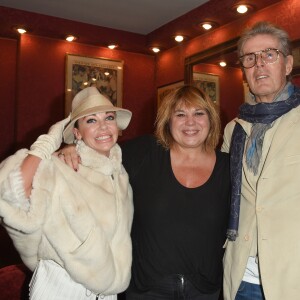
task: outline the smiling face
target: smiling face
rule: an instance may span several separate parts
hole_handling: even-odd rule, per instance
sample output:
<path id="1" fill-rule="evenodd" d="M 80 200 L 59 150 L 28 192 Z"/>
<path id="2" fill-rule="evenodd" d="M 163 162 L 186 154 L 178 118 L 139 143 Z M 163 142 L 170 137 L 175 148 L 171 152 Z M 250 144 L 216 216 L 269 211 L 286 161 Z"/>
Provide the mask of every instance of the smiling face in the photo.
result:
<path id="1" fill-rule="evenodd" d="M 179 105 L 174 111 L 171 116 L 170 121 L 170 131 L 172 136 L 174 140 L 174 145 L 184 148 L 199 148 L 203 149 L 205 140 L 206 140 L 210 130 L 210 123 L 208 113 L 203 109 L 191 106 L 192 107 L 188 107 L 184 105 Z"/>
<path id="2" fill-rule="evenodd" d="M 108 156 L 112 147 L 116 144 L 118 137 L 118 129 L 116 121 L 116 116 L 115 112 L 103 112 L 91 115 L 78 119 L 78 128 L 74 128 L 73 131 L 76 139 L 80 140 L 82 139 L 86 145 L 103 155 Z"/>
<path id="3" fill-rule="evenodd" d="M 270 64 L 265 64 L 259 54 L 257 57 L 257 64 L 253 67 L 248 69 L 244 69 L 244 72 L 251 91 L 256 97 L 256 102 L 272 102 L 276 96 L 284 87 L 286 83 L 286 76 L 291 72 L 293 64 L 293 59 L 291 55 L 284 57 L 282 53 L 280 53 L 277 62 Z M 245 54 L 260 51 L 269 48 L 273 48 L 281 50 L 279 40 L 272 35 L 264 34 L 259 34 L 247 40 L 244 44 L 242 50 L 243 54 Z"/>

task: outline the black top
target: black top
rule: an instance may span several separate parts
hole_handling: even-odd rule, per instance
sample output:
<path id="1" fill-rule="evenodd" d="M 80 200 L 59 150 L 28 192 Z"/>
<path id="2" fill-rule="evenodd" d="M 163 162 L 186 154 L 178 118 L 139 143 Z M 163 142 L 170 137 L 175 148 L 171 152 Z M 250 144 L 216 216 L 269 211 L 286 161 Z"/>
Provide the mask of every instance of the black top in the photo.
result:
<path id="1" fill-rule="evenodd" d="M 170 152 L 158 144 L 154 137 L 145 136 L 123 144 L 123 163 L 129 175 L 130 182 L 132 186 L 134 195 L 134 217 L 132 231 L 133 252 L 132 283 L 140 292 L 147 290 L 154 286 L 156 281 L 170 274 L 184 274 L 202 293 L 212 293 L 220 289 L 222 281 L 222 261 L 226 230 L 228 224 L 230 193 L 229 164 L 228 154 L 216 151 L 216 163 L 211 176 L 202 186 L 195 188 L 187 188 L 181 185 L 174 176 L 171 166 Z"/>

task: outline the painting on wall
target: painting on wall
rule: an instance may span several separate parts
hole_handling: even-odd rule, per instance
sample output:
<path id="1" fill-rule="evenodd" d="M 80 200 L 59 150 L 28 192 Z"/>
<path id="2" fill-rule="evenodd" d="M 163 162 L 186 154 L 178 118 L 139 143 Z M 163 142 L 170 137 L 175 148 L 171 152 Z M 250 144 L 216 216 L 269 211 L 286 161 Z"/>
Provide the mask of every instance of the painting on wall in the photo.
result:
<path id="1" fill-rule="evenodd" d="M 123 74 L 123 61 L 112 60 L 104 58 L 98 58 L 74 55 L 72 54 L 66 54 L 66 88 L 65 111 L 66 116 L 70 113 L 72 100 L 77 93 L 87 87 L 95 86 L 103 95 L 106 95 L 115 106 L 122 107 L 122 96 Z"/>
<path id="2" fill-rule="evenodd" d="M 300 86 L 300 47 L 296 47 L 298 48 L 294 48 L 292 52 L 293 58 L 293 65 L 292 76 L 292 80 L 291 80 L 294 85 Z"/>
<path id="3" fill-rule="evenodd" d="M 157 108 L 159 107 L 163 99 L 167 94 L 173 90 L 178 87 L 180 87 L 184 85 L 184 81 L 179 81 L 177 82 L 176 82 L 159 87 L 157 91 Z"/>
<path id="4" fill-rule="evenodd" d="M 218 75 L 201 73 L 197 72 L 193 72 L 193 85 L 200 89 L 209 96 L 212 101 L 216 103 L 219 103 L 219 79 Z"/>
<path id="5" fill-rule="evenodd" d="M 299 68 L 300 66 L 300 47 L 296 47 L 298 48 L 294 48 L 292 51 L 293 59 L 293 68 L 296 69 L 294 68 Z"/>

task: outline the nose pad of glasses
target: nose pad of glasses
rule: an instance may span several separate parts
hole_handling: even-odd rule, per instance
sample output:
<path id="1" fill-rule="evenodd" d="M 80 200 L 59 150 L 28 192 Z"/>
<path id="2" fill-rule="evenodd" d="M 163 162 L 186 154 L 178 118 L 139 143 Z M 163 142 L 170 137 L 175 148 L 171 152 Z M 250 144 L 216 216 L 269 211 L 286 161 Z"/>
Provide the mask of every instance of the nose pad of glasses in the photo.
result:
<path id="1" fill-rule="evenodd" d="M 266 64 L 262 57 L 263 53 L 258 53 L 260 54 L 256 54 L 256 66 L 261 65 L 265 65 Z"/>

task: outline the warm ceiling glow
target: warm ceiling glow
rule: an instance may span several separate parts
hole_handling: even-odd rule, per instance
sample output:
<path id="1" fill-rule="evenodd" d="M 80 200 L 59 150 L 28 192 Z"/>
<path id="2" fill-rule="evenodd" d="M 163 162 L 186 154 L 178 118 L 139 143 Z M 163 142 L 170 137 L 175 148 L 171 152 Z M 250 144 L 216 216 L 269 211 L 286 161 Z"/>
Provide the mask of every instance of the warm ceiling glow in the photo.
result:
<path id="1" fill-rule="evenodd" d="M 108 48 L 112 50 L 113 49 L 114 49 L 118 46 L 115 44 L 112 44 L 108 45 Z"/>
<path id="2" fill-rule="evenodd" d="M 248 11 L 248 7 L 245 5 L 239 5 L 236 9 L 238 13 L 243 14 L 247 12 Z"/>
<path id="3" fill-rule="evenodd" d="M 21 34 L 27 33 L 26 32 L 26 30 L 22 28 L 17 28 L 17 31 Z"/>
<path id="4" fill-rule="evenodd" d="M 209 23 L 203 23 L 202 26 L 205 30 L 208 30 L 212 28 L 212 25 Z"/>
<path id="5" fill-rule="evenodd" d="M 76 38 L 75 36 L 69 35 L 66 37 L 66 39 L 69 43 L 70 42 L 74 41 Z"/>
<path id="6" fill-rule="evenodd" d="M 159 51 L 161 50 L 157 47 L 152 47 L 152 51 L 155 53 L 161 52 Z"/>
<path id="7" fill-rule="evenodd" d="M 176 37 L 175 35 L 175 40 L 178 42 L 182 42 L 184 39 L 185 38 L 181 35 L 177 35 Z"/>
<path id="8" fill-rule="evenodd" d="M 222 67 L 225 67 L 227 65 L 225 61 L 222 61 L 218 64 Z"/>

